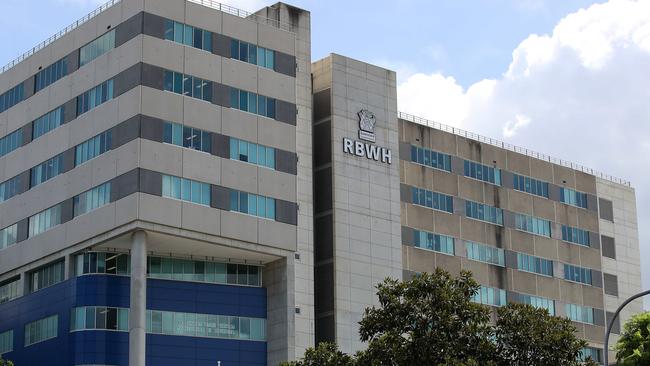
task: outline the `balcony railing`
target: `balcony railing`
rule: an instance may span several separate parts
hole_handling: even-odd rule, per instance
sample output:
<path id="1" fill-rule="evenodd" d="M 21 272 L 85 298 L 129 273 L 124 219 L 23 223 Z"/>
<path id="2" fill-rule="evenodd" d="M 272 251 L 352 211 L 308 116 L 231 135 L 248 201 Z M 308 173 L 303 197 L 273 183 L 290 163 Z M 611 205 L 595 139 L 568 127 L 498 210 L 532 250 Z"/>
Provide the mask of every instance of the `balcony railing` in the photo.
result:
<path id="1" fill-rule="evenodd" d="M 542 160 L 586 173 L 612 182 L 630 187 L 631 183 L 629 181 L 618 178 L 575 163 L 556 158 L 537 152 L 487 137 L 463 130 L 458 128 L 422 118 L 405 113 L 399 112 L 398 117 L 401 119 L 424 125 L 459 136 L 474 140 L 531 157 Z"/>

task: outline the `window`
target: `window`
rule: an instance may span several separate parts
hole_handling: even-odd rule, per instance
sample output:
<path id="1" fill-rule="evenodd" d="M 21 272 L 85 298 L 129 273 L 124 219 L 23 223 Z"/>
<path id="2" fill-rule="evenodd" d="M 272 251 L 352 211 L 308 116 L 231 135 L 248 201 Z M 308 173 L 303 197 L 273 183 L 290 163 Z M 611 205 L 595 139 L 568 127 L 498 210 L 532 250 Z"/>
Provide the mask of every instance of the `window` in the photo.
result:
<path id="1" fill-rule="evenodd" d="M 503 213 L 502 209 L 471 201 L 466 201 L 466 216 L 470 218 L 488 222 L 498 225 L 503 226 Z"/>
<path id="2" fill-rule="evenodd" d="M 592 273 L 591 269 L 575 266 L 567 264 L 564 264 L 564 279 L 570 281 L 577 282 L 589 285 L 592 285 Z"/>
<path id="3" fill-rule="evenodd" d="M 601 363 L 603 362 L 602 357 L 602 349 L 595 348 L 591 347 L 584 347 L 586 348 L 582 348 L 578 357 L 579 361 L 583 362 L 590 358 L 594 361 L 600 364 Z"/>
<path id="4" fill-rule="evenodd" d="M 77 116 L 87 112 L 113 98 L 113 80 L 111 79 L 89 90 L 82 94 L 77 97 Z"/>
<path id="5" fill-rule="evenodd" d="M 431 233 L 423 231 L 414 230 L 415 247 L 434 251 L 451 255 L 454 255 L 454 238 L 447 236 L 436 234 Z"/>
<path id="6" fill-rule="evenodd" d="M 464 163 L 464 175 L 475 179 L 501 186 L 501 176 L 500 169 L 492 167 L 471 161 L 465 160 Z"/>
<path id="7" fill-rule="evenodd" d="M 0 285 L 0 303 L 7 302 L 18 297 L 19 293 L 20 277 L 15 278 L 1 284 Z"/>
<path id="8" fill-rule="evenodd" d="M 63 77 L 67 74 L 67 59 L 63 58 L 38 72 L 35 76 L 35 93 L 50 85 Z"/>
<path id="9" fill-rule="evenodd" d="M 64 279 L 64 261 L 54 262 L 34 271 L 29 274 L 30 282 L 30 292 L 32 292 L 54 285 L 63 281 Z"/>
<path id="10" fill-rule="evenodd" d="M 87 330 L 106 330 L 129 331 L 128 327 L 129 317 L 129 308 L 123 308 L 90 306 L 85 307 L 76 307 L 71 310 L 70 327 L 70 331 Z"/>
<path id="11" fill-rule="evenodd" d="M 550 315 L 555 316 L 555 301 L 551 299 L 523 294 L 519 296 L 522 303 L 531 305 L 538 308 L 545 309 L 549 312 Z"/>
<path id="12" fill-rule="evenodd" d="M 53 130 L 58 127 L 63 123 L 64 117 L 64 107 L 62 106 L 40 117 L 33 121 L 33 127 L 32 136 L 34 140 L 41 136 Z"/>
<path id="13" fill-rule="evenodd" d="M 147 333 L 197 337 L 220 338 L 260 341 L 266 341 L 266 319 L 219 315 L 172 312 L 152 310 L 147 310 Z"/>
<path id="14" fill-rule="evenodd" d="M 0 184 L 0 202 L 3 202 L 17 195 L 21 186 L 21 176 L 19 175 L 8 180 Z"/>
<path id="15" fill-rule="evenodd" d="M 233 211 L 247 214 L 264 218 L 275 220 L 275 199 L 239 191 L 231 190 L 231 199 L 230 210 Z"/>
<path id="16" fill-rule="evenodd" d="M 75 167 L 102 154 L 111 149 L 112 145 L 112 132 L 109 130 L 90 139 L 80 144 L 75 147 Z"/>
<path id="17" fill-rule="evenodd" d="M 416 187 L 411 187 L 412 195 L 412 200 L 414 204 L 450 213 L 453 213 L 453 197 L 451 196 L 418 188 Z"/>
<path id="18" fill-rule="evenodd" d="M 515 174 L 513 174 L 513 179 L 514 189 L 517 190 L 539 196 L 549 198 L 549 183 L 545 182 L 528 177 Z"/>
<path id="19" fill-rule="evenodd" d="M 551 221 L 531 216 L 517 213 L 515 216 L 515 229 L 546 237 L 551 237 Z"/>
<path id="20" fill-rule="evenodd" d="M 447 154 L 440 153 L 432 150 L 411 145 L 411 161 L 419 164 L 451 172 L 451 156 Z"/>
<path id="21" fill-rule="evenodd" d="M 81 194 L 74 197 L 73 202 L 74 217 L 87 213 L 110 203 L 111 189 L 111 183 L 107 182 Z"/>
<path id="22" fill-rule="evenodd" d="M 534 273 L 547 276 L 553 276 L 553 261 L 546 259 L 536 257 L 521 253 L 517 253 L 517 268 L 522 271 Z"/>
<path id="23" fill-rule="evenodd" d="M 0 139 L 0 157 L 4 156 L 22 146 L 23 136 L 22 129 L 19 129 Z"/>
<path id="24" fill-rule="evenodd" d="M 0 113 L 1 113 L 12 107 L 22 101 L 24 97 L 24 84 L 22 83 L 0 95 Z"/>
<path id="25" fill-rule="evenodd" d="M 561 202 L 574 206 L 587 209 L 587 194 L 570 189 L 566 188 L 561 188 L 560 194 L 560 198 Z"/>
<path id="26" fill-rule="evenodd" d="M 194 98 L 210 101 L 212 100 L 212 82 L 207 80 L 176 72 L 165 70 L 164 75 L 164 90 Z"/>
<path id="27" fill-rule="evenodd" d="M 88 44 L 80 48 L 80 52 L 79 65 L 80 67 L 90 62 L 100 56 L 111 50 L 115 47 L 115 30 L 111 30 Z"/>
<path id="28" fill-rule="evenodd" d="M 594 312 L 593 308 L 589 307 L 582 306 L 574 304 L 565 304 L 566 317 L 573 321 L 578 322 L 590 324 L 594 325 Z"/>
<path id="29" fill-rule="evenodd" d="M 192 26 L 170 20 L 165 20 L 165 39 L 192 47 L 212 52 L 212 33 Z"/>
<path id="30" fill-rule="evenodd" d="M 25 346 L 29 346 L 33 344 L 57 337 L 58 333 L 58 315 L 52 315 L 52 316 L 29 323 L 25 325 Z"/>
<path id="31" fill-rule="evenodd" d="M 130 255 L 119 253 L 89 252 L 77 255 L 75 263 L 76 271 L 76 275 L 78 276 L 86 274 L 105 274 L 126 275 L 130 275 Z"/>
<path id="32" fill-rule="evenodd" d="M 183 178 L 175 177 L 176 176 L 162 175 L 162 196 L 164 197 L 178 199 L 180 200 L 209 206 L 211 199 L 210 186 L 209 184 Z"/>
<path id="33" fill-rule="evenodd" d="M 42 233 L 61 223 L 61 204 L 52 207 L 34 215 L 29 218 L 29 237 L 41 234 Z"/>
<path id="34" fill-rule="evenodd" d="M 274 119 L 276 116 L 276 100 L 272 98 L 260 95 L 250 92 L 230 87 L 230 98 L 231 100 L 230 107 L 255 114 Z"/>
<path id="35" fill-rule="evenodd" d="M 4 249 L 12 245 L 16 244 L 17 240 L 17 224 L 14 224 L 1 230 L 0 231 L 0 250 Z"/>
<path id="36" fill-rule="evenodd" d="M 0 333 L 0 355 L 9 352 L 13 351 L 13 330 L 11 330 Z"/>
<path id="37" fill-rule="evenodd" d="M 230 138 L 230 158 L 236 160 L 247 162 L 260 166 L 266 167 L 271 169 L 275 169 L 275 149 L 261 145 L 252 143 L 246 141 L 233 138 Z"/>
<path id="38" fill-rule="evenodd" d="M 211 283 L 260 287 L 262 282 L 262 270 L 261 266 L 216 262 L 191 260 L 165 257 L 148 257 L 148 276 L 151 278 L 184 281 L 206 282 Z"/>
<path id="39" fill-rule="evenodd" d="M 163 133 L 163 142 L 192 149 L 209 153 L 213 150 L 211 148 L 212 142 L 212 134 L 208 132 L 171 122 L 164 122 Z"/>
<path id="40" fill-rule="evenodd" d="M 231 39 L 231 56 L 232 58 L 274 70 L 274 59 L 275 54 L 273 50 L 268 49 L 234 39 Z"/>
<path id="41" fill-rule="evenodd" d="M 493 306 L 502 306 L 507 304 L 506 296 L 506 291 L 502 289 L 483 286 L 481 286 L 476 294 L 473 295 L 472 300 L 477 303 Z"/>
<path id="42" fill-rule="evenodd" d="M 588 231 L 564 225 L 562 225 L 562 240 L 585 246 L 590 246 L 590 240 Z"/>
<path id="43" fill-rule="evenodd" d="M 505 257 L 504 250 L 502 249 L 489 246 L 472 242 L 466 242 L 465 244 L 468 259 L 479 261 L 500 266 L 505 266 Z"/>
<path id="44" fill-rule="evenodd" d="M 39 185 L 52 178 L 62 173 L 63 167 L 63 154 L 61 154 L 44 162 L 31 169 L 31 173 L 30 186 L 32 188 Z"/>

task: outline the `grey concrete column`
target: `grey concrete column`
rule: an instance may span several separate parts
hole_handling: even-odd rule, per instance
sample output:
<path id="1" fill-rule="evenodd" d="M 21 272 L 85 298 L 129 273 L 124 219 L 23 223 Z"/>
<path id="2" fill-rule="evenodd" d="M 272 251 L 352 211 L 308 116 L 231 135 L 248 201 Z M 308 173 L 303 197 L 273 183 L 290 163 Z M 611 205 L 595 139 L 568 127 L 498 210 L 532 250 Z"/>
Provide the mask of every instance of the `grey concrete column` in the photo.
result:
<path id="1" fill-rule="evenodd" d="M 129 366 L 145 366 L 146 359 L 145 355 L 146 345 L 146 274 L 147 252 L 146 233 L 143 231 L 136 231 L 132 236 L 131 261 L 130 294 L 129 335 Z"/>

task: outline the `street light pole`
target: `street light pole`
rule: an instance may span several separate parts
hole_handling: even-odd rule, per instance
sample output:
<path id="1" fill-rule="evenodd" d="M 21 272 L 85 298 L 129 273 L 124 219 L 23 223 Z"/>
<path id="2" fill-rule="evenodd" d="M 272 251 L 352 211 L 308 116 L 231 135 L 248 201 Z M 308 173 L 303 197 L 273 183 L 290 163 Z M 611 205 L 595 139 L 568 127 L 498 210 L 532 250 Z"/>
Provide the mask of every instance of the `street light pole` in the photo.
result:
<path id="1" fill-rule="evenodd" d="M 644 296 L 650 294 L 650 290 L 646 290 L 630 297 L 620 305 L 614 314 L 607 327 L 605 335 L 605 345 L 604 354 L 605 366 L 609 366 L 608 356 L 609 346 L 609 337 L 613 323 L 619 314 L 622 309 L 632 301 L 636 299 Z"/>

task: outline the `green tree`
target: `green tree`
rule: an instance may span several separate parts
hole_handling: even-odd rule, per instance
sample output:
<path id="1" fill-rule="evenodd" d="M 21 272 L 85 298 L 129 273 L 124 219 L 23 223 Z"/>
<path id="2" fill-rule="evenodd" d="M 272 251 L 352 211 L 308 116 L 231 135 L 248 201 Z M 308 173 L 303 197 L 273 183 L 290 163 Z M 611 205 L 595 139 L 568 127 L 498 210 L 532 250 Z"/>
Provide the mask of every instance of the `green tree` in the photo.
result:
<path id="1" fill-rule="evenodd" d="M 13 362 L 9 360 L 4 360 L 0 354 L 0 366 L 14 366 Z"/>
<path id="2" fill-rule="evenodd" d="M 650 312 L 646 312 L 634 316 L 625 323 L 623 331 L 615 347 L 617 361 L 619 365 L 625 366 L 650 365 Z"/>
<path id="3" fill-rule="evenodd" d="M 378 286 L 379 307 L 367 308 L 360 323 L 360 339 L 368 344 L 367 349 L 357 355 L 359 365 L 443 365 L 461 362 L 476 362 L 486 365 L 494 348 L 490 340 L 490 313 L 488 308 L 470 301 L 479 288 L 479 284 L 473 280 L 470 272 L 463 271 L 458 277 L 453 277 L 447 272 L 438 268 L 433 274 L 424 273 L 409 280 L 399 281 L 387 279 Z"/>
<path id="4" fill-rule="evenodd" d="M 303 360 L 282 363 L 280 366 L 354 366 L 355 364 L 354 358 L 341 352 L 336 344 L 323 342 L 319 344 L 316 348 L 311 348 L 307 349 Z"/>
<path id="5" fill-rule="evenodd" d="M 530 305 L 512 303 L 498 309 L 496 325 L 494 329 L 494 338 L 497 350 L 496 355 L 498 366 L 537 366 L 554 365 L 561 366 L 596 365 L 592 360 L 584 362 L 577 361 L 582 349 L 588 344 L 575 336 L 576 329 L 569 319 L 551 316 L 546 309 L 537 308 Z"/>

